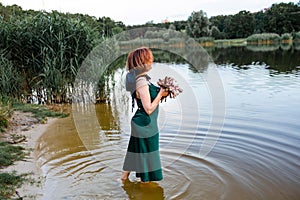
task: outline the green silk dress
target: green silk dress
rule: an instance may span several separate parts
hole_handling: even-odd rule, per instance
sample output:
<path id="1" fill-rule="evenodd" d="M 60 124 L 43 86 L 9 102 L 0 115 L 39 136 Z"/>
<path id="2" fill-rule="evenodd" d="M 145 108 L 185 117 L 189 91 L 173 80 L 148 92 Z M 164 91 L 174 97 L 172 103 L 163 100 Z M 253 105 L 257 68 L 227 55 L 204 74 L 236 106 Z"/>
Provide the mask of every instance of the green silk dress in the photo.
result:
<path id="1" fill-rule="evenodd" d="M 163 179 L 159 150 L 159 133 L 157 119 L 159 110 L 158 106 L 149 116 L 144 110 L 141 99 L 136 98 L 134 91 L 133 98 L 137 99 L 136 100 L 138 108 L 131 121 L 131 134 L 124 163 L 123 168 L 124 171 L 136 171 L 136 177 L 140 177 L 142 182 L 153 181 L 158 181 Z M 159 92 L 160 88 L 156 86 L 149 82 L 149 90 L 151 99 L 151 103 L 153 101 Z"/>

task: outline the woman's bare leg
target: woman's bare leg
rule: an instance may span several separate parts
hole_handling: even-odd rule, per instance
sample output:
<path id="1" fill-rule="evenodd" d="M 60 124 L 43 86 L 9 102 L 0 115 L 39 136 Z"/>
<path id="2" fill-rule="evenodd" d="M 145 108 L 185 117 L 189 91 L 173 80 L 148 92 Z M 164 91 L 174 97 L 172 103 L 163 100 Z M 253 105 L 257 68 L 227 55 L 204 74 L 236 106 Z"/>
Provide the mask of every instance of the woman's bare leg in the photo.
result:
<path id="1" fill-rule="evenodd" d="M 130 172 L 131 171 L 123 171 L 122 173 L 121 180 L 123 180 L 123 181 L 128 179 Z"/>

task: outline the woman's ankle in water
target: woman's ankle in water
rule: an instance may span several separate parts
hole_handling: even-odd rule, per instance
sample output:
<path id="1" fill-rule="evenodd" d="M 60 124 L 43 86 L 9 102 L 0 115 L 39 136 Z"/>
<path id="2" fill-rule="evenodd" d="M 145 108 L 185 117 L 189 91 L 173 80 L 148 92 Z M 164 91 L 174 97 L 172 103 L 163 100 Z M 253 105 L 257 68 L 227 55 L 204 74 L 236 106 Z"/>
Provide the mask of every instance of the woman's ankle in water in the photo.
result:
<path id="1" fill-rule="evenodd" d="M 129 176 L 130 172 L 131 171 L 123 171 L 121 176 L 121 180 L 127 180 Z"/>

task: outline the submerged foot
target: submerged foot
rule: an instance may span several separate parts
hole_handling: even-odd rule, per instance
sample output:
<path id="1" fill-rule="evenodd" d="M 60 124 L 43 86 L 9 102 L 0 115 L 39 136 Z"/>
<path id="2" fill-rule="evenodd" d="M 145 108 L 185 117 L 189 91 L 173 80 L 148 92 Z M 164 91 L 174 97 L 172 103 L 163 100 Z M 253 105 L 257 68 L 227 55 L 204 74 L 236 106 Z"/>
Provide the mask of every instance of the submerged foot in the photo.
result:
<path id="1" fill-rule="evenodd" d="M 149 181 L 147 182 L 142 182 L 141 180 L 140 185 L 141 187 L 154 188 L 160 187 L 158 183 L 156 182 Z"/>
<path id="2" fill-rule="evenodd" d="M 128 171 L 123 171 L 121 176 L 121 180 L 124 181 L 128 179 L 130 172 Z"/>

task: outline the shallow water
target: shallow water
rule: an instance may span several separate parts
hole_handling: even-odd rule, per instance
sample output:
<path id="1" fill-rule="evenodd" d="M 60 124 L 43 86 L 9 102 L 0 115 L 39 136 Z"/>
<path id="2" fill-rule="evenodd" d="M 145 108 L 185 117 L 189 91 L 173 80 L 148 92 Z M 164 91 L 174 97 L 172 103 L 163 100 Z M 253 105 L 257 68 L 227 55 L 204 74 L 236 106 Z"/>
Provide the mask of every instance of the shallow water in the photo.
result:
<path id="1" fill-rule="evenodd" d="M 98 125 L 93 124 L 91 118 L 92 114 L 81 120 L 82 124 L 76 124 L 78 134 L 72 117 L 58 120 L 39 140 L 38 158 L 47 181 L 44 186 L 45 199 L 232 199 L 300 199 L 300 123 L 300 85 L 298 68 L 294 66 L 294 70 L 282 72 L 270 69 L 270 64 L 254 61 L 249 64 L 238 65 L 225 61 L 216 61 L 217 65 L 210 65 L 208 69 L 200 73 L 193 72 L 188 64 L 180 64 L 156 63 L 151 74 L 153 82 L 167 74 L 172 74 L 185 91 L 175 100 L 168 100 L 160 105 L 160 115 L 159 119 L 161 156 L 164 176 L 164 180 L 155 184 L 143 185 L 135 180 L 134 173 L 130 177 L 130 181 L 123 184 L 118 180 L 120 176 L 130 132 L 129 122 L 132 115 L 130 98 L 122 85 L 124 78 L 124 70 L 120 69 L 115 72 L 111 82 L 114 86 L 110 93 L 111 101 L 106 104 L 100 104 L 95 107 Z M 216 68 L 222 80 L 225 94 L 225 117 L 217 116 L 217 120 L 213 121 L 211 93 L 205 78 L 209 72 L 209 68 Z M 216 144 L 210 143 L 213 147 L 207 156 L 200 155 L 200 150 L 208 136 L 216 139 Z M 79 108 L 88 113 L 93 107 Z M 219 128 L 223 128 L 219 138 L 216 134 Z M 74 113 L 77 122 L 82 115 Z M 220 123 L 212 127 L 212 123 Z"/>

